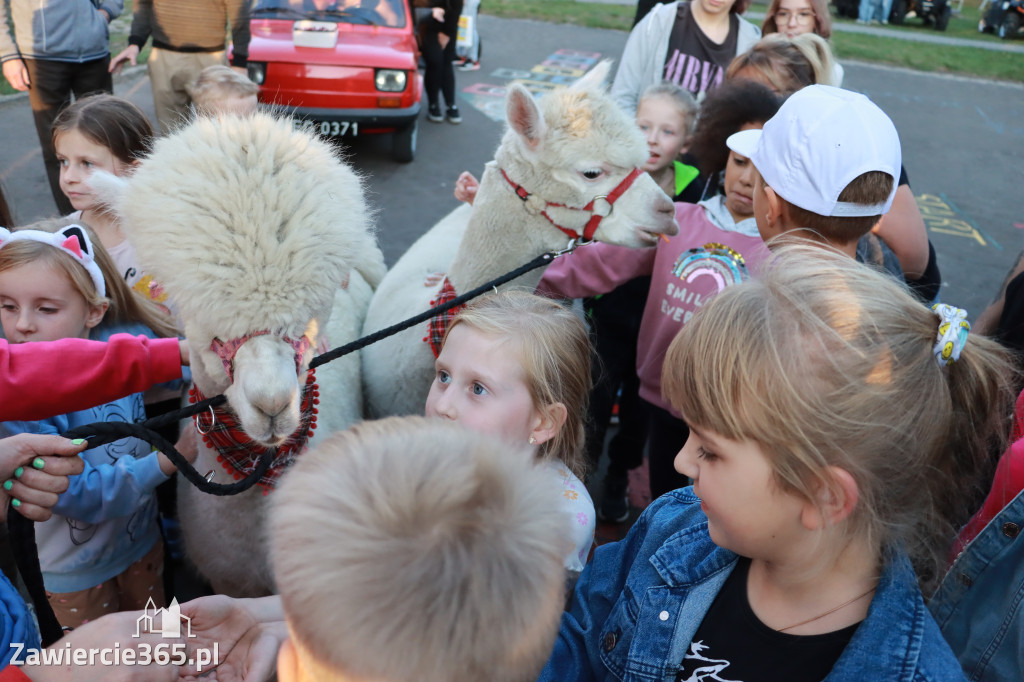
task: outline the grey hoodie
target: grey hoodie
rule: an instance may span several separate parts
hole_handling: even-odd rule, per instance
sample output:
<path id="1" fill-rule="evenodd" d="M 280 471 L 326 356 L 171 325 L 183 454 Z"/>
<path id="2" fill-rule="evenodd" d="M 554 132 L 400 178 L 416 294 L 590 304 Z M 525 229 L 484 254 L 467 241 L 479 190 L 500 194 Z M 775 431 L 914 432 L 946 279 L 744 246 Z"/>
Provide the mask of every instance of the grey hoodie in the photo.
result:
<path id="1" fill-rule="evenodd" d="M 102 58 L 109 54 L 109 40 L 106 20 L 98 9 L 104 9 L 113 20 L 123 11 L 123 0 L 0 0 L 0 61 L 23 58 L 81 63 Z M 8 27 L 8 16 L 13 20 L 14 30 L 13 42 Z"/>
<path id="2" fill-rule="evenodd" d="M 627 41 L 610 93 L 613 99 L 632 116 L 636 110 L 639 98 L 646 88 L 662 82 L 669 41 L 680 1 L 657 5 L 632 30 Z M 761 29 L 739 16 L 736 55 L 748 51 L 761 36 Z"/>

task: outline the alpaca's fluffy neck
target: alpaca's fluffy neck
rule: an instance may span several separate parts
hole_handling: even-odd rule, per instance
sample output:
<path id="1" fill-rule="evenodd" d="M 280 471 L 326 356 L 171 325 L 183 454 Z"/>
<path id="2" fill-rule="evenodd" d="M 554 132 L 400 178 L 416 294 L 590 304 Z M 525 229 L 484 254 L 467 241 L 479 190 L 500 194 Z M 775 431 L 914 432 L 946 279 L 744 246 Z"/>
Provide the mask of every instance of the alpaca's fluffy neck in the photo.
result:
<path id="1" fill-rule="evenodd" d="M 544 252 L 564 247 L 569 240 L 542 216 L 529 214 L 523 204 L 503 177 L 496 163 L 492 162 L 485 168 L 466 230 L 450 267 L 448 276 L 457 293 L 463 293 L 481 285 L 523 264 Z M 505 285 L 518 288 L 535 289 L 543 273 L 543 269 L 536 269 Z"/>

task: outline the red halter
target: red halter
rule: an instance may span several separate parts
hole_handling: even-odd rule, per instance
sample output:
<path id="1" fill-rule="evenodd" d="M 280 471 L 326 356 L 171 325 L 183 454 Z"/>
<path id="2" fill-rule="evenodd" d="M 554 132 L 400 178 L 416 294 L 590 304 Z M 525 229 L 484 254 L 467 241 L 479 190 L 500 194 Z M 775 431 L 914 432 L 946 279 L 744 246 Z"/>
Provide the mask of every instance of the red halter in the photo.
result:
<path id="1" fill-rule="evenodd" d="M 643 172 L 640 168 L 634 168 L 609 194 L 597 196 L 581 208 L 568 206 L 564 204 L 544 201 L 545 208 L 556 207 L 590 212 L 591 216 L 583 228 L 582 235 L 558 224 L 549 216 L 545 209 L 539 213 L 554 226 L 572 239 L 581 238 L 586 241 L 591 240 L 603 218 L 611 215 L 614 204 Z M 528 201 L 532 195 L 524 188 L 512 180 L 503 169 L 499 169 L 503 177 L 512 187 L 517 195 L 524 203 Z M 608 205 L 608 213 L 603 215 L 594 211 L 595 203 L 602 198 Z"/>

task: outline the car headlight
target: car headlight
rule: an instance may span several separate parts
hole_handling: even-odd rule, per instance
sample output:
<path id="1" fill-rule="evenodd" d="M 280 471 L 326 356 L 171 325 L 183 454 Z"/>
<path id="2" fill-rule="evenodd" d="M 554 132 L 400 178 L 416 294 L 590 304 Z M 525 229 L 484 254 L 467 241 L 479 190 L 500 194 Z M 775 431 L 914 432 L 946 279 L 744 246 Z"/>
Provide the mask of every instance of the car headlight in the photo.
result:
<path id="1" fill-rule="evenodd" d="M 250 80 L 259 85 L 264 84 L 266 73 L 266 64 L 258 62 L 247 62 L 247 74 Z"/>
<path id="2" fill-rule="evenodd" d="M 375 85 L 377 90 L 389 92 L 399 92 L 405 90 L 407 79 L 407 75 L 405 71 L 392 69 L 377 69 L 375 76 Z"/>

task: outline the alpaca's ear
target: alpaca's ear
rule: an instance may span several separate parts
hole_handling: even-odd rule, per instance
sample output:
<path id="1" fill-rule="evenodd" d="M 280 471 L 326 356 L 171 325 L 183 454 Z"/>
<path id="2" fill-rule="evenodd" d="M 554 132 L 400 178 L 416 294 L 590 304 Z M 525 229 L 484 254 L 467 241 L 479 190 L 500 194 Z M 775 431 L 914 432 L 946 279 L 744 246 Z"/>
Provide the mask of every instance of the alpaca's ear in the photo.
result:
<path id="1" fill-rule="evenodd" d="M 509 88 L 507 94 L 506 115 L 509 125 L 520 137 L 527 149 L 534 151 L 538 149 L 545 134 L 546 128 L 543 118 L 531 93 L 522 84 L 514 83 Z"/>
<path id="2" fill-rule="evenodd" d="M 571 89 L 598 89 L 603 91 L 606 87 L 606 82 L 610 72 L 613 60 L 609 59 L 605 59 L 600 62 L 592 69 L 587 72 L 571 85 Z"/>

